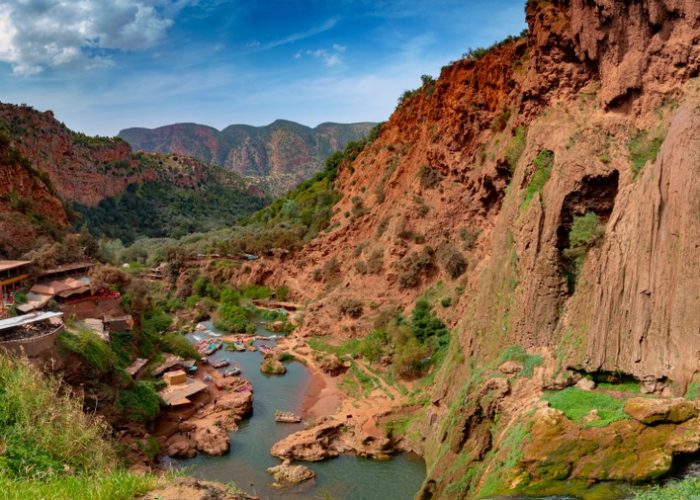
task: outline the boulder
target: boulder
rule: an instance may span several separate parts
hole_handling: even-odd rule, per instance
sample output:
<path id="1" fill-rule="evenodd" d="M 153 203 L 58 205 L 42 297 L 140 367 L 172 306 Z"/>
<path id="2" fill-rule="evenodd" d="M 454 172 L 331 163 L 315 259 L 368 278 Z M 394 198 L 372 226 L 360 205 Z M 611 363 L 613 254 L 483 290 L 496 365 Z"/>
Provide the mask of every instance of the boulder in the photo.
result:
<path id="1" fill-rule="evenodd" d="M 144 500 L 180 500 L 184 499 L 193 500 L 252 500 L 258 497 L 252 497 L 242 492 L 236 492 L 232 491 L 231 486 L 213 482 L 200 480 L 190 477 L 176 477 L 171 480 L 159 483 L 158 487 L 149 492 L 141 498 Z"/>
<path id="2" fill-rule="evenodd" d="M 499 371 L 505 375 L 512 376 L 519 372 L 523 369 L 523 364 L 510 360 L 501 364 L 498 368 Z"/>
<path id="3" fill-rule="evenodd" d="M 635 420 L 646 425 L 666 422 L 673 423 L 682 423 L 698 415 L 698 411 L 693 403 L 680 398 L 672 399 L 632 398 L 626 402 L 624 409 L 625 413 Z"/>
<path id="4" fill-rule="evenodd" d="M 166 443 L 166 452 L 168 456 L 176 458 L 191 458 L 195 456 L 197 452 L 195 443 L 184 435 L 182 434 L 175 434 L 168 439 Z"/>
<path id="5" fill-rule="evenodd" d="M 285 463 L 266 469 L 268 473 L 272 474 L 274 481 L 273 485 L 279 487 L 296 484 L 306 481 L 315 477 L 315 472 L 303 465 L 292 465 L 285 461 Z"/>
<path id="6" fill-rule="evenodd" d="M 329 374 L 332 376 L 338 376 L 347 370 L 343 362 L 338 356 L 334 354 L 329 354 L 319 361 L 319 366 L 324 372 Z"/>
<path id="7" fill-rule="evenodd" d="M 203 428 L 198 428 L 195 432 L 193 437 L 197 450 L 212 456 L 217 456 L 226 454 L 230 449 L 230 440 L 227 432 L 221 427 L 217 425 Z"/>
<path id="8" fill-rule="evenodd" d="M 577 383 L 576 381 L 575 387 L 585 391 L 591 391 L 595 389 L 596 385 L 595 381 L 589 379 L 583 378 L 581 378 Z"/>
<path id="9" fill-rule="evenodd" d="M 274 444 L 271 450 L 271 455 L 284 459 L 307 461 L 319 461 L 329 458 L 338 456 L 341 451 L 336 445 L 344 423 L 333 420 L 329 420 L 320 423 L 313 427 L 292 434 L 286 437 Z"/>

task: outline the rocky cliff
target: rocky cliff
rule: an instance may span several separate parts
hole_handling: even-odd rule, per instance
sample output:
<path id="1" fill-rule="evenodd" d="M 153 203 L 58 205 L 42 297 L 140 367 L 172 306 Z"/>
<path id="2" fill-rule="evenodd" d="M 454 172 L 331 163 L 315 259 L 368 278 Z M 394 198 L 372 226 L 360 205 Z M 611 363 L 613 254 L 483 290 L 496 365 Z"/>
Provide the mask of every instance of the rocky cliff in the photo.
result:
<path id="1" fill-rule="evenodd" d="M 120 131 L 119 136 L 138 150 L 192 156 L 205 162 L 214 164 L 244 176 L 259 178 L 258 184 L 265 187 L 271 194 L 282 194 L 320 170 L 326 157 L 335 151 L 341 149 L 349 142 L 357 140 L 366 135 L 375 124 L 371 123 L 339 124 L 335 123 L 323 123 L 312 129 L 291 121 L 277 120 L 269 125 L 261 127 L 242 125 L 231 125 L 220 131 L 208 126 L 189 123 L 169 125 L 153 129 L 131 128 Z"/>
<path id="2" fill-rule="evenodd" d="M 439 314 L 452 325 L 456 339 L 429 392 L 430 402 L 422 411 L 422 447 L 430 469 L 425 495 L 472 498 L 489 476 L 469 462 L 493 473 L 493 455 L 485 453 L 506 434 L 504 421 L 534 407 L 543 388 L 560 388 L 573 383 L 583 374 L 616 373 L 644 383 L 647 390 L 682 395 L 700 364 L 700 208 L 700 159 L 698 155 L 700 44 L 700 5 L 691 1 L 533 0 L 527 5 L 528 35 L 501 43 L 484 54 L 445 66 L 439 78 L 407 96 L 371 144 L 352 162 L 341 165 L 337 186 L 341 195 L 330 229 L 289 260 L 250 266 L 253 278 L 290 286 L 297 296 L 309 302 L 302 334 L 330 334 L 339 339 L 365 336 L 380 312 L 410 307 L 419 296 L 451 299 Z M 508 386 L 495 403 L 472 419 L 464 414 L 476 388 L 473 381 L 514 345 L 545 360 L 539 386 Z M 350 299 L 360 303 L 360 317 L 349 317 L 337 306 Z M 502 414 L 497 434 L 487 429 Z M 450 452 L 448 436 L 457 440 Z M 486 386 L 483 397 L 494 397 Z"/>

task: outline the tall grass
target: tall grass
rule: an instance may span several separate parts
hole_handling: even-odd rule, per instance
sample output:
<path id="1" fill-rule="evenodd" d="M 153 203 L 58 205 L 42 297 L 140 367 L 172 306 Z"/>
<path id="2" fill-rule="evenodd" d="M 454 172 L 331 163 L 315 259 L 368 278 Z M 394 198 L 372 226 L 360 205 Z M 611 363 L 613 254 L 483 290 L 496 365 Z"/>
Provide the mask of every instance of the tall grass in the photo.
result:
<path id="1" fill-rule="evenodd" d="M 35 478 L 47 478 L 62 473 L 90 473 L 109 470 L 116 464 L 116 454 L 110 445 L 103 439 L 108 431 L 108 425 L 100 418 L 84 414 L 80 403 L 62 390 L 60 382 L 52 378 L 43 378 L 39 372 L 26 361 L 0 355 L 0 440 L 4 445 L 4 452 L 0 457 L 0 471 L 7 480 L 26 477 Z"/>

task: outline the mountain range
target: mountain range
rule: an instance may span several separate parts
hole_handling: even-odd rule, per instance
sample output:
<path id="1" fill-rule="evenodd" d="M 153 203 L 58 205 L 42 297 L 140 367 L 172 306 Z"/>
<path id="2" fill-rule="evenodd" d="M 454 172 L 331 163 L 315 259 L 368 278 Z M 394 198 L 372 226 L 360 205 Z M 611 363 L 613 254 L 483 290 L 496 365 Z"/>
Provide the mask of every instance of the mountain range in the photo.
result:
<path id="1" fill-rule="evenodd" d="M 282 194 L 322 169 L 325 158 L 334 152 L 344 148 L 348 143 L 364 137 L 375 124 L 367 122 L 347 124 L 333 123 L 323 123 L 313 128 L 288 120 L 277 120 L 268 125 L 259 127 L 247 125 L 231 125 L 220 131 L 212 127 L 193 123 L 172 124 L 153 129 L 143 128 L 130 128 L 120 131 L 118 135 L 135 149 L 147 152 L 169 153 L 194 157 L 204 162 L 220 166 L 247 178 L 272 195 Z"/>

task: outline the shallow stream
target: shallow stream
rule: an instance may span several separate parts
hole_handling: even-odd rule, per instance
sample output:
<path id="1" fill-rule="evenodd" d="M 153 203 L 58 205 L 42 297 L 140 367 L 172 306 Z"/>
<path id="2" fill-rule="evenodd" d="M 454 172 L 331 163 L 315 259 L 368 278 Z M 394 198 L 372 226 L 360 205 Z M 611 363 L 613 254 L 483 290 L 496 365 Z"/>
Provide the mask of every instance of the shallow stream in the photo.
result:
<path id="1" fill-rule="evenodd" d="M 230 352 L 222 349 L 209 358 L 213 361 L 228 359 L 232 366 L 238 365 L 242 371 L 242 376 L 251 381 L 254 389 L 253 415 L 241 422 L 239 431 L 231 433 L 231 450 L 229 454 L 219 457 L 200 455 L 192 459 L 173 461 L 175 467 L 190 467 L 192 475 L 202 479 L 216 480 L 224 483 L 233 481 L 240 488 L 263 499 L 298 499 L 329 498 L 336 500 L 411 500 L 419 488 L 426 475 L 424 462 L 420 458 L 405 454 L 395 456 L 389 461 L 378 461 L 351 456 L 344 456 L 317 463 L 303 463 L 316 472 L 316 479 L 289 488 L 279 489 L 271 487 L 272 477 L 266 471 L 267 467 L 279 464 L 279 460 L 270 455 L 270 449 L 275 442 L 287 435 L 303 428 L 303 424 L 279 424 L 274 421 L 275 409 L 301 413 L 302 402 L 310 381 L 310 375 L 305 366 L 297 362 L 287 363 L 287 374 L 283 376 L 265 376 L 258 369 L 262 358 L 261 352 Z M 256 335 L 269 336 L 274 335 L 259 325 Z M 255 341 L 256 345 L 274 345 L 272 341 Z M 198 332 L 192 335 L 205 339 L 209 336 Z M 211 324 L 205 323 L 212 331 L 218 332 Z"/>

